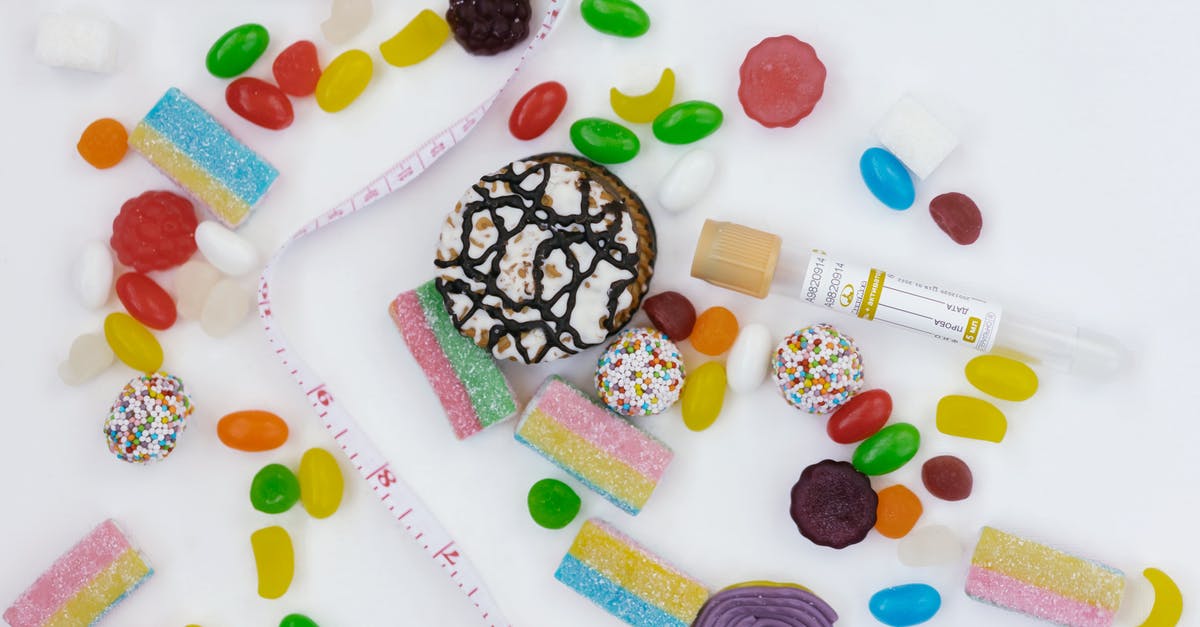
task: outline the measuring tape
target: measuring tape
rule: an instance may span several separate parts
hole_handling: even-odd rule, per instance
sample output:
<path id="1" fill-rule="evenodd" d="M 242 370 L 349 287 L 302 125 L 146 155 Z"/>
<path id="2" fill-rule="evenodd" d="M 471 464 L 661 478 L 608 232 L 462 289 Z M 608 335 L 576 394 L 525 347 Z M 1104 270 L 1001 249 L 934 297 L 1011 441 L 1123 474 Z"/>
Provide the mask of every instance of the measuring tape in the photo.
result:
<path id="1" fill-rule="evenodd" d="M 508 625 L 479 574 L 467 559 L 453 538 L 404 481 L 392 469 L 389 461 L 351 415 L 342 406 L 316 372 L 299 357 L 275 324 L 270 289 L 275 268 L 293 243 L 373 204 L 410 183 L 471 132 L 553 28 L 566 0 L 549 0 L 549 7 L 539 27 L 504 85 L 473 110 L 429 139 L 415 151 L 405 156 L 346 200 L 307 223 L 279 248 L 266 265 L 260 277 L 258 296 L 258 308 L 268 342 L 308 398 L 319 419 L 385 507 L 480 612 L 480 620 L 492 627 Z"/>

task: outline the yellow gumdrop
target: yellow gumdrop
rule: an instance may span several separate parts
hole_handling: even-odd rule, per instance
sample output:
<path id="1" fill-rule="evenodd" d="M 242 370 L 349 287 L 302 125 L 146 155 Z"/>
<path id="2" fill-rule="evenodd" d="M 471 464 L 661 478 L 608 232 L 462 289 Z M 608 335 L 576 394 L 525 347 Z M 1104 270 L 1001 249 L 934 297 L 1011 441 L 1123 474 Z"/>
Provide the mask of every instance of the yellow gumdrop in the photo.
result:
<path id="1" fill-rule="evenodd" d="M 1019 361 L 998 355 L 980 355 L 969 361 L 965 367 L 965 373 L 969 382 L 983 392 L 997 398 L 1010 401 L 1023 401 L 1033 396 L 1038 388 L 1038 378 L 1035 372 L 1027 365 Z"/>
<path id="2" fill-rule="evenodd" d="M 692 431 L 703 431 L 712 425 L 719 415 L 724 399 L 726 384 L 726 370 L 720 362 L 709 361 L 687 375 L 681 397 L 681 406 L 684 423 Z"/>
<path id="3" fill-rule="evenodd" d="M 366 88 L 371 79 L 373 71 L 373 63 L 370 56 L 362 50 L 352 49 L 341 54 L 332 61 L 321 74 L 315 90 L 315 97 L 321 109 L 331 113 L 343 110 L 356 100 Z"/>
<path id="4" fill-rule="evenodd" d="M 303 455 L 299 467 L 299 478 L 301 490 L 301 500 L 306 511 L 315 518 L 328 518 L 338 509 L 343 495 L 344 481 L 340 468 L 332 454 L 322 448 L 311 448 Z"/>
<path id="5" fill-rule="evenodd" d="M 106 340 L 115 355 L 123 362 L 136 370 L 146 373 L 154 373 L 161 367 L 163 360 L 163 351 L 161 345 L 151 332 L 139 322 L 127 314 L 118 312 L 107 315 L 104 324 L 104 332 Z"/>
<path id="6" fill-rule="evenodd" d="M 1181 592 L 1176 583 L 1164 572 L 1155 568 L 1148 568 L 1143 571 L 1143 575 L 1149 580 L 1155 592 L 1155 600 L 1149 615 L 1139 627 L 1174 627 L 1179 623 L 1183 609 L 1183 601 Z"/>
<path id="7" fill-rule="evenodd" d="M 675 84 L 675 77 L 673 71 L 666 67 L 663 71 L 658 83 L 653 90 L 645 94 L 637 96 L 627 96 L 614 87 L 610 91 L 610 102 L 613 110 L 621 118 L 632 123 L 650 123 L 661 113 L 669 107 L 674 96 Z"/>
<path id="8" fill-rule="evenodd" d="M 287 531 L 278 525 L 257 530 L 251 534 L 251 541 L 258 578 L 258 592 L 261 597 L 268 599 L 275 599 L 284 595 L 290 587 L 294 574 L 294 551 L 291 539 Z"/>
<path id="9" fill-rule="evenodd" d="M 441 47 L 450 35 L 449 25 L 442 16 L 428 9 L 424 9 L 394 36 L 380 45 L 380 51 L 385 61 L 393 66 L 404 67 L 417 64 L 429 57 Z"/>
<path id="10" fill-rule="evenodd" d="M 1003 412 L 987 401 L 972 397 L 957 395 L 947 395 L 939 401 L 936 412 L 936 422 L 938 430 L 948 435 L 994 442 L 1001 442 L 1006 434 L 1007 422 Z"/>

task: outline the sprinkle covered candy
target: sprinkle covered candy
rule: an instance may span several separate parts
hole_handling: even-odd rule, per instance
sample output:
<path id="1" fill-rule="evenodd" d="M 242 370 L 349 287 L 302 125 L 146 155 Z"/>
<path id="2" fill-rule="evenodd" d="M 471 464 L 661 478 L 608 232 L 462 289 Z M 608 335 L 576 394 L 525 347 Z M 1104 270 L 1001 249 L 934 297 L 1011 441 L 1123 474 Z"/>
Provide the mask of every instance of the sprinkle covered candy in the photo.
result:
<path id="1" fill-rule="evenodd" d="M 109 450 L 120 460 L 132 463 L 143 463 L 165 459 L 175 448 L 178 436 L 186 427 L 187 420 L 194 408 L 181 380 L 162 371 L 151 375 L 144 375 L 133 379 L 125 386 L 113 405 L 104 425 Z"/>
<path id="2" fill-rule="evenodd" d="M 776 381 L 785 399 L 793 406 L 809 413 L 822 414 L 834 411 L 864 387 L 862 358 L 852 339 L 829 324 L 818 324 L 798 330 L 784 339 L 776 348 L 772 363 Z"/>
<path id="3" fill-rule="evenodd" d="M 595 380 L 598 396 L 614 411 L 627 416 L 643 416 L 661 413 L 678 401 L 685 376 L 683 360 L 678 348 L 664 333 L 648 328 L 634 328 L 622 332 L 599 359 Z"/>

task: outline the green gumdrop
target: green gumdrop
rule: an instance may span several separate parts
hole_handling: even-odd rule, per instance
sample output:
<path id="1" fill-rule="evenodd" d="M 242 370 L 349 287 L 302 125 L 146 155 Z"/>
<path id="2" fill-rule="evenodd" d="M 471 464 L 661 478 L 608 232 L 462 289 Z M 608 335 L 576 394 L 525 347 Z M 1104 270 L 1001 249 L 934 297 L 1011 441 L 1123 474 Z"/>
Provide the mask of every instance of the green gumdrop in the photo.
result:
<path id="1" fill-rule="evenodd" d="M 679 103 L 670 107 L 657 116 L 653 122 L 652 129 L 656 138 L 665 143 L 672 144 L 687 144 L 706 137 L 718 129 L 723 121 L 723 114 L 720 108 L 709 102 L 694 100 Z"/>
<path id="2" fill-rule="evenodd" d="M 230 78 L 240 75 L 251 67 L 267 48 L 269 41 L 268 31 L 262 25 L 251 23 L 238 26 L 223 34 L 211 47 L 206 58 L 206 66 L 210 73 L 219 78 Z"/>
<path id="3" fill-rule="evenodd" d="M 886 427 L 861 443 L 856 449 L 852 458 L 852 463 L 855 468 L 866 475 L 875 476 L 890 473 L 900 468 L 915 456 L 920 444 L 920 433 L 916 427 L 907 423 L 896 423 Z"/>
<path id="4" fill-rule="evenodd" d="M 270 514 L 278 514 L 288 511 L 300 498 L 300 484 L 295 474 L 288 468 L 280 464 L 270 464 L 262 468 L 254 477 L 250 490 L 250 499 L 253 506 L 256 510 Z"/>
<path id="5" fill-rule="evenodd" d="M 320 627 L 313 620 L 301 614 L 289 614 L 281 620 L 279 627 Z"/>
<path id="6" fill-rule="evenodd" d="M 640 142 L 633 132 L 620 124 L 601 118 L 584 118 L 575 122 L 570 129 L 571 140 L 576 149 L 585 156 L 599 163 L 610 164 L 627 162 L 635 157 L 640 149 Z"/>
<path id="7" fill-rule="evenodd" d="M 624 37 L 637 37 L 646 33 L 650 26 L 650 17 L 643 8 L 631 0 L 584 0 L 580 5 L 581 13 L 585 21 L 597 31 L 607 34 Z"/>
<path id="8" fill-rule="evenodd" d="M 550 529 L 559 529 L 565 527 L 576 517 L 581 507 L 581 499 L 571 487 L 559 480 L 547 478 L 537 482 L 530 489 L 527 500 L 528 508 L 532 519 L 540 526 Z"/>

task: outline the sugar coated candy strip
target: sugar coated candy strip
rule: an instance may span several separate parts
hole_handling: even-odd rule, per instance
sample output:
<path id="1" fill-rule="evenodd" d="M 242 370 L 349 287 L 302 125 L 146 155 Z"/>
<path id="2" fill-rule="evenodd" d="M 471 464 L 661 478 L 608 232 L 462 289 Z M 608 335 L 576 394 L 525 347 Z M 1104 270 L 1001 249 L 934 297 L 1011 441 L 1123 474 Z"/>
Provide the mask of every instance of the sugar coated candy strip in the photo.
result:
<path id="1" fill-rule="evenodd" d="M 32 627 L 66 625 L 90 625 L 97 621 L 111 608 L 131 593 L 154 573 L 142 555 L 132 545 L 114 521 L 108 520 L 99 525 L 57 560 L 5 612 L 2 617 L 11 627 Z"/>
<path id="2" fill-rule="evenodd" d="M 585 522 L 555 574 L 555 578 L 630 625 L 651 627 L 689 627 L 709 597 L 709 592 L 701 583 L 678 570 L 602 520 L 592 519 Z"/>
<path id="3" fill-rule="evenodd" d="M 459 333 L 451 321 L 435 283 L 432 279 L 416 289 L 399 295 L 390 306 L 389 310 L 409 349 L 424 372 L 431 386 L 441 402 L 457 438 L 463 439 L 516 415 L 518 408 L 512 389 L 490 354 Z"/>
<path id="4" fill-rule="evenodd" d="M 552 376 L 546 380 L 528 405 L 517 427 L 516 439 L 539 453 L 626 512 L 636 515 L 648 500 L 673 456 L 671 450 L 662 443 L 558 377 Z"/>
<path id="5" fill-rule="evenodd" d="M 1038 543 L 989 527 L 984 527 L 974 553 L 966 583 L 966 592 L 971 598 L 1003 608 L 1071 627 L 1106 627 L 1112 624 L 1120 604 L 1125 582 L 1124 573 L 1100 563 L 1077 557 Z"/>
<path id="6" fill-rule="evenodd" d="M 235 228 L 242 224 L 265 195 L 278 176 L 278 171 L 235 137 L 206 111 L 177 88 L 170 88 L 130 134 L 129 144 L 160 170 L 209 207 L 215 216 L 228 226 Z"/>

